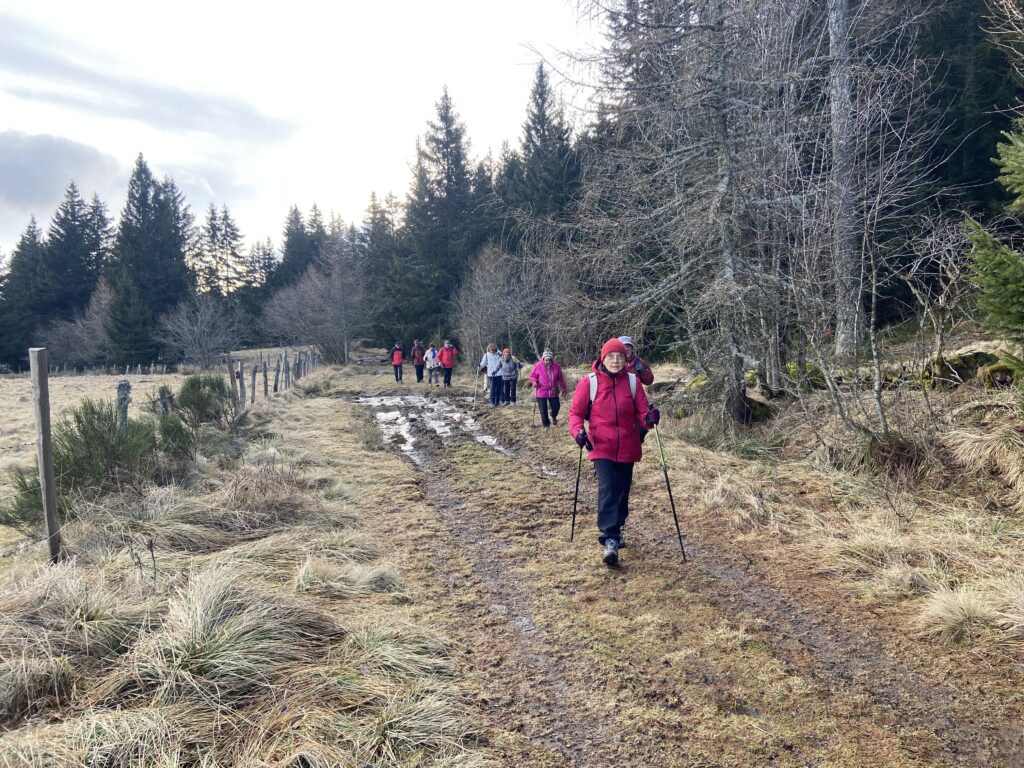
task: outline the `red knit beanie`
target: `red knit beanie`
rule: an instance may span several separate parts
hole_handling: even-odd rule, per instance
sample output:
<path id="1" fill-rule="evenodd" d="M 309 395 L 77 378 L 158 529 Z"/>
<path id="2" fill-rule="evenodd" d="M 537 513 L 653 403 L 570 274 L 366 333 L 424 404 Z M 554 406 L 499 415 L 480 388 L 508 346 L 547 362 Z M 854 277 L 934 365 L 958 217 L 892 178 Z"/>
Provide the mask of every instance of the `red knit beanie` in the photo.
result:
<path id="1" fill-rule="evenodd" d="M 600 351 L 600 359 L 602 360 L 610 353 L 619 353 L 625 356 L 627 352 L 624 344 L 617 338 L 612 338 L 605 342 Z"/>

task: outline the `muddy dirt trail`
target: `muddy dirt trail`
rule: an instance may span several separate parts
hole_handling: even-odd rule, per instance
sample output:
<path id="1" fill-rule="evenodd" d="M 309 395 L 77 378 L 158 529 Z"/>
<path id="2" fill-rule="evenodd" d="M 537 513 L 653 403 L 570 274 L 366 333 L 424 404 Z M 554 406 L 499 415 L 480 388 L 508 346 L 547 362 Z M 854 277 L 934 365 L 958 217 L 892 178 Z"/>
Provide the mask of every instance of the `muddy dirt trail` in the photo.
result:
<path id="1" fill-rule="evenodd" d="M 994 690 L 1018 691 L 1020 669 L 988 665 L 908 641 L 898 628 L 857 611 L 826 581 L 813 582 L 803 565 L 735 544 L 726 529 L 684 516 L 699 489 L 711 480 L 691 471 L 674 488 L 688 534 L 689 564 L 682 563 L 660 470 L 650 454 L 638 468 L 621 568 L 603 566 L 593 521 L 594 481 L 584 461 L 576 542 L 568 543 L 577 454 L 563 427 L 547 432 L 531 427 L 530 403 L 494 411 L 470 402 L 465 393 L 420 395 L 409 389 L 371 393 L 351 391 L 320 403 L 326 421 L 342 421 L 331 409 L 368 408 L 390 449 L 402 459 L 405 474 L 389 488 L 373 490 L 367 498 L 382 499 L 367 514 L 416 590 L 416 612 L 455 639 L 484 718 L 480 731 L 506 765 L 550 766 L 1024 766 L 1020 695 L 992 695 Z"/>

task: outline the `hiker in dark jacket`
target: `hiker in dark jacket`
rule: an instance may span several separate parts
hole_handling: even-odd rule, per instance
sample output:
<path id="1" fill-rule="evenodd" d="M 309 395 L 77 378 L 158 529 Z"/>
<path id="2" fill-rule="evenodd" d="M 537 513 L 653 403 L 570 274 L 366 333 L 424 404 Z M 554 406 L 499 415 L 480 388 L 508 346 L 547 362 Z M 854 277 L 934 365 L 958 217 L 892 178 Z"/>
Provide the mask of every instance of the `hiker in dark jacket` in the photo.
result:
<path id="1" fill-rule="evenodd" d="M 423 383 L 423 374 L 425 362 L 425 349 L 419 340 L 414 340 L 414 344 L 411 350 L 412 358 L 416 373 L 416 379 L 417 383 Z"/>
<path id="2" fill-rule="evenodd" d="M 626 347 L 619 339 L 610 339 L 604 344 L 591 372 L 578 383 L 570 409 L 569 431 L 581 449 L 586 447 L 598 478 L 598 499 L 597 522 L 600 533 L 598 540 L 604 546 L 603 561 L 609 565 L 617 565 L 623 527 L 629 515 L 628 503 L 634 464 L 643 456 L 638 426 L 649 428 L 660 422 L 660 413 L 649 402 L 635 375 L 626 370 Z M 585 422 L 589 423 L 589 434 L 585 426 Z"/>
<path id="3" fill-rule="evenodd" d="M 552 423 L 557 426 L 557 418 L 560 408 L 559 394 L 565 395 L 567 390 L 563 371 L 554 358 L 553 352 L 549 349 L 545 349 L 540 360 L 533 368 L 530 375 L 530 385 L 534 388 L 543 427 L 547 431 Z M 550 421 L 548 415 L 549 407 L 551 412 Z"/>
<path id="4" fill-rule="evenodd" d="M 499 386 L 502 391 L 500 402 L 504 406 L 516 403 L 518 377 L 523 364 L 511 354 L 509 348 L 503 348 L 498 372 Z"/>
<path id="5" fill-rule="evenodd" d="M 395 378 L 396 382 L 401 382 L 403 378 L 403 369 L 404 355 L 401 343 L 397 341 L 388 354 L 388 358 L 393 366 Z"/>
<path id="6" fill-rule="evenodd" d="M 646 386 L 650 386 L 654 380 L 654 374 L 647 362 L 636 355 L 634 342 L 631 336 L 621 336 L 617 338 L 625 345 L 627 351 L 626 356 L 626 370 L 637 375 L 639 382 Z"/>

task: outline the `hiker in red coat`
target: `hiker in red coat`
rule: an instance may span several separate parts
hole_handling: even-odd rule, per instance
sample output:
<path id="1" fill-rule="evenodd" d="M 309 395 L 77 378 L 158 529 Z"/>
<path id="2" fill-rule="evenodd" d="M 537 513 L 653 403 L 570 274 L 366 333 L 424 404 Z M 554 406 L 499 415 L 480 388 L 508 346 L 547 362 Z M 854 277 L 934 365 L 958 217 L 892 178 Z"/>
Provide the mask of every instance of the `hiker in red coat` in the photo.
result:
<path id="1" fill-rule="evenodd" d="M 451 344 L 450 340 L 445 340 L 443 345 L 439 351 L 438 358 L 443 370 L 444 387 L 451 388 L 451 378 L 455 357 L 459 354 L 459 350 Z"/>
<path id="2" fill-rule="evenodd" d="M 658 409 L 650 405 L 646 395 L 635 374 L 626 370 L 626 347 L 620 340 L 612 338 L 604 344 L 590 374 L 578 383 L 570 408 L 569 431 L 581 449 L 586 447 L 598 478 L 598 496 L 597 523 L 601 533 L 598 540 L 604 547 L 603 561 L 609 565 L 617 565 L 623 527 L 629 515 L 628 500 L 632 480 L 633 464 L 643 456 L 638 427 L 651 428 L 661 420 Z M 583 423 L 589 422 L 589 433 Z"/>
<path id="3" fill-rule="evenodd" d="M 425 362 L 425 355 L 426 351 L 420 340 L 414 340 L 414 344 L 411 350 L 412 359 L 416 374 L 416 379 L 417 383 L 423 383 L 423 374 Z"/>
<path id="4" fill-rule="evenodd" d="M 393 366 L 395 378 L 396 382 L 401 382 L 403 378 L 403 369 L 404 355 L 402 346 L 400 342 L 396 342 L 394 346 L 389 351 L 388 358 Z"/>
<path id="5" fill-rule="evenodd" d="M 552 423 L 557 426 L 557 418 L 560 408 L 559 394 L 565 395 L 567 390 L 563 372 L 559 364 L 555 361 L 553 352 L 549 349 L 544 349 L 542 358 L 533 368 L 530 375 L 530 385 L 534 388 L 543 427 L 547 431 Z M 551 412 L 550 421 L 548 414 L 549 407 Z"/>
<path id="6" fill-rule="evenodd" d="M 648 363 L 636 355 L 634 342 L 631 336 L 621 336 L 617 338 L 625 345 L 627 351 L 626 356 L 626 370 L 635 374 L 643 385 L 650 386 L 654 380 L 654 375 Z"/>

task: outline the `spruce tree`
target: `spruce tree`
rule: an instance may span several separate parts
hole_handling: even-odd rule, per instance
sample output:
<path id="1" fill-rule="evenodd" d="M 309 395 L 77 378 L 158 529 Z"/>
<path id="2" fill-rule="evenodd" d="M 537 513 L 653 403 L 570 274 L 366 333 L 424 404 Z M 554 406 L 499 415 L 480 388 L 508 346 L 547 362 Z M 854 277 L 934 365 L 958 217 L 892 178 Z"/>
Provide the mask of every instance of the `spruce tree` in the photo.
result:
<path id="1" fill-rule="evenodd" d="M 971 242 L 972 279 L 979 289 L 979 307 L 984 312 L 986 328 L 1017 344 L 1024 344 L 1024 262 L 1020 253 L 1002 243 L 973 219 L 967 218 L 967 232 Z M 1003 134 L 1006 141 L 997 146 L 998 155 L 995 161 L 1000 170 L 1000 183 L 1016 197 L 1011 206 L 1019 209 L 1024 206 L 1024 136 L 1024 124 L 1018 122 L 1014 131 Z"/>
<path id="2" fill-rule="evenodd" d="M 562 214 L 579 183 L 579 164 L 572 147 L 571 137 L 561 109 L 557 103 L 545 68 L 541 62 L 538 66 L 530 96 L 526 120 L 523 127 L 523 159 L 522 178 L 525 207 L 531 215 L 544 217 Z"/>
<path id="3" fill-rule="evenodd" d="M 11 255 L 5 280 L 3 300 L 0 304 L 0 328 L 4 329 L 0 336 L 0 359 L 12 365 L 20 365 L 26 360 L 33 333 L 41 319 L 38 309 L 40 302 L 38 287 L 38 271 L 44 255 L 45 245 L 42 233 L 33 215 L 26 229 L 21 236 Z"/>
<path id="4" fill-rule="evenodd" d="M 71 182 L 66 191 L 64 199 L 54 215 L 49 228 L 47 242 L 38 268 L 37 283 L 38 314 L 44 320 L 69 319 L 76 313 L 84 310 L 97 283 L 104 264 L 104 250 L 94 231 L 95 224 L 94 213 L 81 197 L 75 183 Z"/>
<path id="5" fill-rule="evenodd" d="M 286 220 L 283 235 L 281 262 L 273 273 L 273 288 L 276 290 L 296 282 L 307 270 L 314 258 L 313 245 L 301 213 L 297 206 L 293 205 L 289 210 Z"/>

